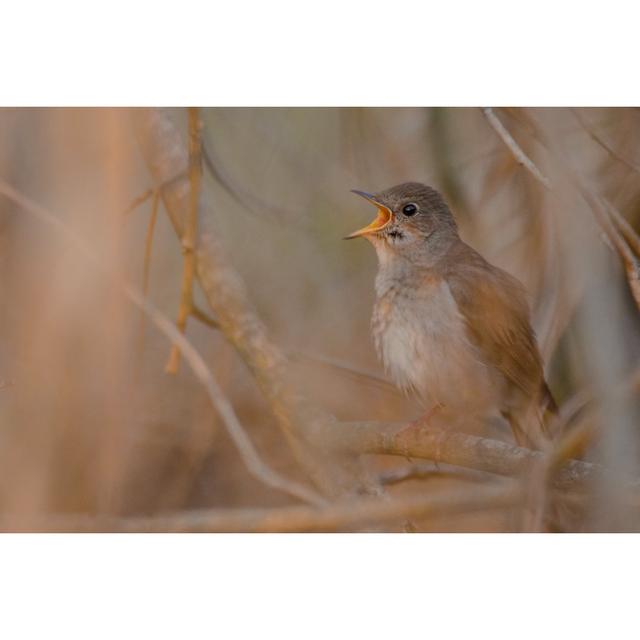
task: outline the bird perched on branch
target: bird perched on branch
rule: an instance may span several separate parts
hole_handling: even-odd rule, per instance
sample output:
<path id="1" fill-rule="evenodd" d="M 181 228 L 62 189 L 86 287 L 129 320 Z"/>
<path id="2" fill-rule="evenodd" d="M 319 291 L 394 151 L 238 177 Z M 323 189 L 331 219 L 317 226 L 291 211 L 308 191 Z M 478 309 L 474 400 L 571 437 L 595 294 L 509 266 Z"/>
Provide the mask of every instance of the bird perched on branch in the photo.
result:
<path id="1" fill-rule="evenodd" d="M 487 262 L 481 255 L 460 239 L 454 217 L 441 195 L 429 186 L 412 182 L 398 185 L 373 195 L 360 191 L 353 191 L 378 207 L 377 218 L 367 226 L 351 234 L 347 238 L 366 237 L 376 249 L 379 265 L 375 286 L 377 297 L 372 319 L 372 329 L 378 353 L 388 373 L 399 387 L 416 393 L 431 410 L 442 408 L 466 417 L 484 420 L 500 413 L 508 420 L 518 445 L 541 448 L 548 440 L 544 417 L 545 411 L 555 409 L 555 403 L 544 378 L 541 358 L 529 319 L 529 310 L 523 286 L 511 275 Z"/>

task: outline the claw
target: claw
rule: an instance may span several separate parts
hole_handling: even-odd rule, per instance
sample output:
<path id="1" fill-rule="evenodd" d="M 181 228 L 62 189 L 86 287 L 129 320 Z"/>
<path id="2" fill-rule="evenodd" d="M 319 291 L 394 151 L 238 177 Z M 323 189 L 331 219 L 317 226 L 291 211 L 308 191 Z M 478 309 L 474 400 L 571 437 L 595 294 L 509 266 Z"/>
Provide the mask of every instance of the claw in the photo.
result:
<path id="1" fill-rule="evenodd" d="M 397 436 L 403 438 L 410 434 L 427 426 L 431 426 L 431 419 L 445 406 L 440 403 L 436 403 L 420 417 L 412 421 L 405 427 L 398 432 Z M 409 455 L 405 455 L 406 461 L 413 462 Z"/>

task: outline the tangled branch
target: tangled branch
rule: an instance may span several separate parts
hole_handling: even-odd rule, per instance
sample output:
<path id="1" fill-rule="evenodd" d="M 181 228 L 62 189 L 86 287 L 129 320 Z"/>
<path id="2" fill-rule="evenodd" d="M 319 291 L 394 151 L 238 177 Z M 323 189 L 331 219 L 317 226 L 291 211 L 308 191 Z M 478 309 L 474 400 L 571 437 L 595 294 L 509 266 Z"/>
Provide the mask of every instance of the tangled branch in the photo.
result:
<path id="1" fill-rule="evenodd" d="M 204 387 L 211 403 L 221 417 L 227 430 L 250 474 L 268 486 L 315 505 L 323 504 L 324 500 L 317 494 L 299 483 L 286 479 L 267 465 L 261 458 L 239 421 L 233 409 L 206 363 L 200 354 L 184 335 L 179 332 L 173 323 L 132 286 L 125 283 L 122 287 L 123 294 L 147 315 L 156 327 L 168 338 L 174 342 L 190 365 L 195 375 Z M 20 193 L 7 183 L 0 181 L 0 193 L 15 203 L 22 209 L 54 229 L 82 255 L 86 262 L 102 274 L 110 272 L 95 256 L 82 239 L 67 227 L 58 217 Z"/>

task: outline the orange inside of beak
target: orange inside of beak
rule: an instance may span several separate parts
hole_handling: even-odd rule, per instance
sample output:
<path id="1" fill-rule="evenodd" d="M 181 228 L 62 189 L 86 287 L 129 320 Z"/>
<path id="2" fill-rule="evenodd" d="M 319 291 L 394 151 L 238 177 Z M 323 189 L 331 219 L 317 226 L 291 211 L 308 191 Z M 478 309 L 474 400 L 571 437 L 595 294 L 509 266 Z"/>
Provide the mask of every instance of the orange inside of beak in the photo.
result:
<path id="1" fill-rule="evenodd" d="M 361 193 L 355 192 L 364 197 L 378 208 L 378 212 L 376 218 L 368 225 L 346 236 L 345 239 L 351 239 L 380 231 L 389 224 L 392 219 L 393 215 L 391 210 L 385 206 L 377 202 L 370 197 Z"/>

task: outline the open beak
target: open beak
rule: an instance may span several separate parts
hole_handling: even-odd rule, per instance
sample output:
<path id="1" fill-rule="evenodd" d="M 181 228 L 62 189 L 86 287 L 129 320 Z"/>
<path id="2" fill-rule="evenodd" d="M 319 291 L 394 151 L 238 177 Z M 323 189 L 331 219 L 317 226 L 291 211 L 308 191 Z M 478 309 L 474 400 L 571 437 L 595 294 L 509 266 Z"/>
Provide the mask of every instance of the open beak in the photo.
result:
<path id="1" fill-rule="evenodd" d="M 376 206 L 378 210 L 377 217 L 368 225 L 346 236 L 345 239 L 351 239 L 380 231 L 389 224 L 393 217 L 393 213 L 390 209 L 376 201 L 372 195 L 362 191 L 352 190 L 352 192 L 364 198 Z"/>

